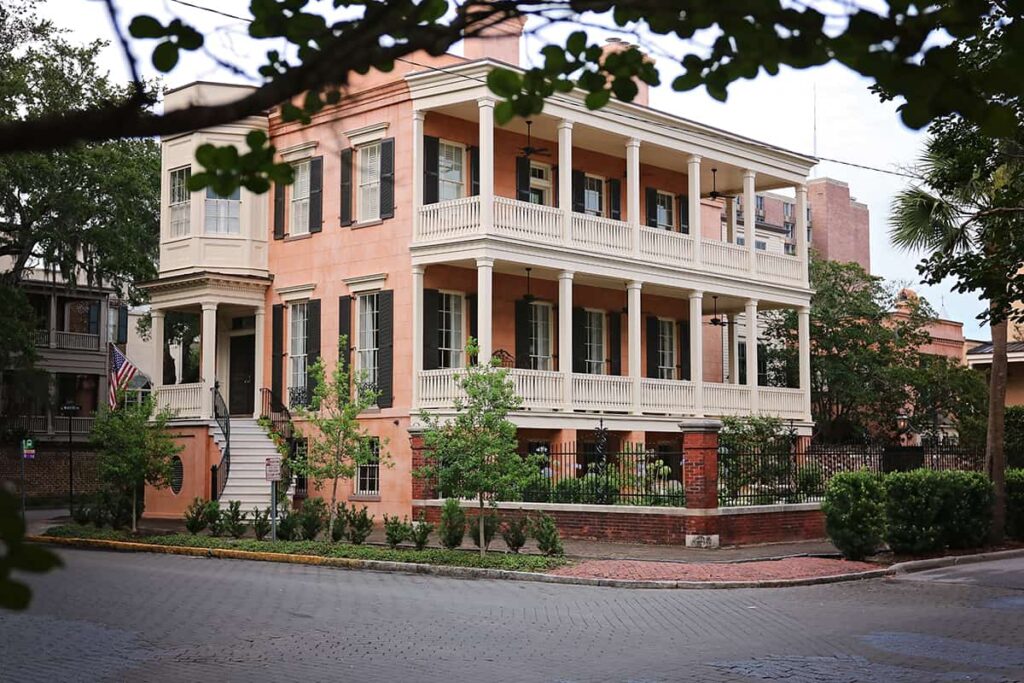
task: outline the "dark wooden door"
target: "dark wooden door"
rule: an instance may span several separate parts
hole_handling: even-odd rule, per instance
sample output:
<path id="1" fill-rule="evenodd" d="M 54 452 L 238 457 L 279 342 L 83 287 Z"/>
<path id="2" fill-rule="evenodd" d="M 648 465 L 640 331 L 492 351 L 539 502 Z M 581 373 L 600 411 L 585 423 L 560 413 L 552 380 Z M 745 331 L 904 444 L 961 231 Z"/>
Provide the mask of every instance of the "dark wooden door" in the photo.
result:
<path id="1" fill-rule="evenodd" d="M 230 337 L 229 390 L 229 410 L 232 415 L 252 415 L 254 411 L 254 402 L 255 336 L 251 335 Z"/>

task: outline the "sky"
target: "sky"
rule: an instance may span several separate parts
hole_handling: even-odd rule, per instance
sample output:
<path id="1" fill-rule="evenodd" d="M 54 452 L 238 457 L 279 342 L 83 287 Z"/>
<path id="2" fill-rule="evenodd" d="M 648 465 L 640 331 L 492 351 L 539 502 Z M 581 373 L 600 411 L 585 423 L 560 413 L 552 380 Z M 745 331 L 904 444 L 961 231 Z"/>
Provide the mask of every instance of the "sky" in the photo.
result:
<path id="1" fill-rule="evenodd" d="M 800 71 L 784 68 L 775 77 L 762 72 L 757 78 L 731 84 L 727 102 L 716 102 L 701 89 L 677 94 L 668 86 L 679 67 L 668 58 L 686 46 L 663 39 L 641 36 L 641 43 L 655 54 L 663 85 L 651 90 L 651 106 L 685 117 L 801 153 L 883 169 L 898 170 L 912 164 L 922 149 L 926 135 L 903 126 L 896 113 L 897 103 L 883 103 L 867 89 L 871 82 L 836 64 Z M 887 221 L 892 198 L 907 182 L 906 178 L 824 160 L 812 171 L 812 177 L 832 177 L 848 182 L 852 195 L 869 206 L 872 273 L 906 284 L 927 298 L 942 317 L 963 321 L 966 338 L 988 339 L 988 331 L 975 320 L 983 306 L 975 295 L 953 293 L 948 282 L 934 287 L 920 284 L 915 268 L 921 256 L 899 251 L 889 242 Z M 209 35 L 208 44 L 214 52 L 237 63 L 250 63 L 249 74 L 254 73 L 262 55 L 244 35 L 244 27 L 226 16 L 193 8 L 175 0 L 115 0 L 124 24 L 135 14 L 148 13 L 163 19 L 178 15 Z M 111 43 L 102 53 L 102 66 L 118 79 L 128 80 L 130 74 L 116 41 L 104 3 L 97 0 L 43 0 L 39 13 L 70 32 L 71 39 L 83 42 L 99 38 Z M 220 68 L 206 55 L 188 55 L 164 81 L 171 88 L 197 79 L 245 82 L 245 77 Z M 238 15 L 247 16 L 248 0 L 186 0 L 190 3 Z M 552 29 L 526 40 L 525 56 L 528 60 L 547 41 L 562 38 L 569 29 Z M 617 35 L 631 41 L 637 37 L 590 26 L 586 29 L 592 41 L 599 41 Z M 139 45 L 144 77 L 158 76 L 147 63 L 150 48 Z"/>

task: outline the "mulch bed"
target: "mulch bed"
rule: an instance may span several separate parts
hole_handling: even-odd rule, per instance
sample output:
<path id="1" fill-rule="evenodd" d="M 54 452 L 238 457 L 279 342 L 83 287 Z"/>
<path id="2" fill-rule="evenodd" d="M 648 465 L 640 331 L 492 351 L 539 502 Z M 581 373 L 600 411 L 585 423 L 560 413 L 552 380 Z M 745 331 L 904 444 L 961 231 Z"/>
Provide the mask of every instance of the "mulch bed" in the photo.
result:
<path id="1" fill-rule="evenodd" d="M 586 578 L 602 578 L 632 580 L 697 581 L 760 581 L 816 578 L 878 570 L 884 567 L 877 564 L 813 557 L 795 557 L 786 559 L 737 563 L 672 563 L 649 561 L 619 560 L 586 560 L 573 565 L 551 570 L 549 574 Z"/>

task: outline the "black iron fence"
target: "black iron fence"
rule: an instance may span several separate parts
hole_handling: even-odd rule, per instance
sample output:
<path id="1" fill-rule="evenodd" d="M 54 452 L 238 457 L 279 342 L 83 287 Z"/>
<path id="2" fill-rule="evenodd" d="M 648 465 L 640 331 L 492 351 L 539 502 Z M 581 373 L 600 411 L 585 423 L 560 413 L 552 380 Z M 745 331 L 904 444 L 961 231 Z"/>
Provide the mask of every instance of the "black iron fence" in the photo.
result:
<path id="1" fill-rule="evenodd" d="M 216 421 L 225 439 L 225 444 L 221 459 L 219 463 L 211 466 L 211 499 L 219 500 L 228 479 L 230 467 L 230 414 L 227 406 L 219 390 L 219 383 L 215 383 L 212 392 L 214 415 Z"/>

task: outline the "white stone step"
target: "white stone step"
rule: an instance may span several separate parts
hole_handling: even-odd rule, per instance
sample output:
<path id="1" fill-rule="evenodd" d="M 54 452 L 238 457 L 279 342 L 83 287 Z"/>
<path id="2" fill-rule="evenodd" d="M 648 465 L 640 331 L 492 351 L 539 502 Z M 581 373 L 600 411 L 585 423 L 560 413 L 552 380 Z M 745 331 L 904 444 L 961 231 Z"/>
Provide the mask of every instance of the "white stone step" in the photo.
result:
<path id="1" fill-rule="evenodd" d="M 256 420 L 243 418 L 232 418 L 230 424 L 230 433 L 231 463 L 227 481 L 220 499 L 223 507 L 236 500 L 240 502 L 242 510 L 249 512 L 257 505 L 262 511 L 271 505 L 271 484 L 265 480 L 265 462 L 267 457 L 277 455 L 278 451 L 272 440 L 264 429 L 257 424 Z M 211 434 L 220 448 L 224 448 L 225 440 L 215 420 L 211 425 Z"/>

